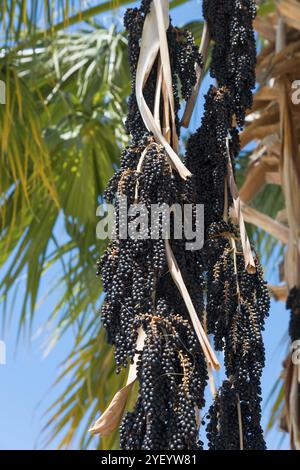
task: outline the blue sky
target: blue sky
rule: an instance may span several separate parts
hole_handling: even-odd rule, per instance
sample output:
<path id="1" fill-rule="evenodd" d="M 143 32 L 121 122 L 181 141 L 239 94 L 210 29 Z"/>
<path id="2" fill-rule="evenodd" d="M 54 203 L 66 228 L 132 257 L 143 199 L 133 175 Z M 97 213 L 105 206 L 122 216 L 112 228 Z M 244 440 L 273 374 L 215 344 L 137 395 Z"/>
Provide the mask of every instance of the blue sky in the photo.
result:
<path id="1" fill-rule="evenodd" d="M 8 308 L 8 312 L 12 317 L 12 321 L 0 339 L 5 339 L 7 351 L 7 364 L 0 367 L 0 449 L 27 449 L 42 448 L 44 444 L 41 437 L 41 432 L 45 421 L 42 415 L 59 392 L 59 388 L 53 389 L 51 386 L 58 375 L 60 363 L 67 355 L 72 347 L 72 334 L 68 333 L 48 355 L 44 355 L 49 339 L 49 331 L 42 331 L 41 328 L 55 302 L 55 295 L 40 304 L 37 311 L 32 333 L 29 338 L 21 338 L 16 348 L 16 335 L 18 316 L 21 307 L 17 300 L 14 307 Z M 264 405 L 270 390 L 280 372 L 287 342 L 282 340 L 287 338 L 288 315 L 283 304 L 272 302 L 270 316 L 267 321 L 264 336 L 266 348 L 267 359 L 262 381 Z M 181 25 L 187 22 L 201 17 L 201 2 L 194 0 L 186 6 L 175 9 L 172 14 L 174 24 Z M 266 436 L 269 449 L 278 448 L 283 435 L 275 429 Z M 43 281 L 39 298 L 42 299 L 51 281 L 56 278 L 58 273 L 54 269 Z M 192 127 L 196 127 L 199 123 L 204 97 L 200 97 L 197 108 L 192 119 Z M 278 281 L 277 277 L 278 267 L 271 262 L 267 276 L 268 280 L 274 283 Z M 100 18 L 106 25 L 112 21 L 112 16 L 106 16 Z M 265 427 L 270 406 L 264 411 L 263 422 Z M 64 236 L 63 225 L 56 227 L 59 236 Z M 288 443 L 285 437 L 280 448 L 288 448 Z M 208 87 L 208 79 L 203 86 L 203 92 Z M 46 448 L 55 448 L 56 441 Z M 20 290 L 25 279 L 20 278 Z M 115 12 L 114 19 L 119 18 L 119 12 Z"/>

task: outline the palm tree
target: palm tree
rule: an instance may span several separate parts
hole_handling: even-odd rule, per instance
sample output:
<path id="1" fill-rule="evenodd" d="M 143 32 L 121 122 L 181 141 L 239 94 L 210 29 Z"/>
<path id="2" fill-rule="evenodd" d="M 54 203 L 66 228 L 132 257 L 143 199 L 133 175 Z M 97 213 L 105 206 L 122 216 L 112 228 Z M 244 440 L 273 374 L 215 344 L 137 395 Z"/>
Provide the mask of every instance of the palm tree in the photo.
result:
<path id="1" fill-rule="evenodd" d="M 69 385 L 50 408 L 45 432 L 50 441 L 58 433 L 61 437 L 60 448 L 69 446 L 82 420 L 89 423 L 124 383 L 125 377 L 114 373 L 113 351 L 106 344 L 97 309 L 101 302 L 101 285 L 95 278 L 95 264 L 106 243 L 95 239 L 96 211 L 107 182 L 118 162 L 120 149 L 127 141 L 123 123 L 130 86 L 127 58 L 126 39 L 118 26 L 101 27 L 94 18 L 117 7 L 133 3 L 127 0 L 105 1 L 93 7 L 81 10 L 77 2 L 21 1 L 0 2 L 0 20 L 3 32 L 2 41 L 0 79 L 5 83 L 6 103 L 0 106 L 0 120 L 1 144 L 0 150 L 1 224 L 0 246 L 2 274 L 0 284 L 4 321 L 8 315 L 6 305 L 18 292 L 18 278 L 26 273 L 25 289 L 21 294 L 22 309 L 19 320 L 19 333 L 30 330 L 37 306 L 38 293 L 42 278 L 49 272 L 61 272 L 55 283 L 49 287 L 48 296 L 57 288 L 57 303 L 48 316 L 48 325 L 54 324 L 52 346 L 56 344 L 70 328 L 74 333 L 73 351 L 67 358 L 58 382 L 70 376 Z M 252 207 L 244 207 L 245 214 L 252 212 L 247 220 L 259 226 L 259 230 L 252 228 L 252 234 L 262 241 L 262 247 L 270 252 L 276 242 L 271 231 L 253 218 L 253 208 L 273 218 L 284 201 L 280 187 L 269 187 L 258 192 Z M 274 1 L 262 1 L 259 8 L 260 16 L 256 23 L 262 47 L 261 60 L 274 52 L 274 29 L 268 15 L 274 15 Z M 243 153 L 238 179 L 245 195 L 251 172 L 245 178 L 244 171 L 250 156 L 249 151 Z M 98 448 L 111 449 L 118 447 L 118 436 L 113 434 L 100 440 Z M 201 24 L 193 23 L 189 25 L 200 43 Z M 90 437 L 84 431 L 79 446 L 84 449 L 89 445 Z M 244 135 L 261 128 L 259 120 L 256 127 L 253 123 L 247 127 Z M 259 103 L 265 105 L 266 100 L 259 97 L 259 90 L 255 103 L 255 109 L 260 110 Z M 171 0 L 171 8 L 183 4 L 189 0 Z M 58 235 L 60 226 L 64 229 L 64 238 Z M 275 194 L 278 207 L 272 203 Z M 254 131 L 250 140 L 257 138 Z"/>

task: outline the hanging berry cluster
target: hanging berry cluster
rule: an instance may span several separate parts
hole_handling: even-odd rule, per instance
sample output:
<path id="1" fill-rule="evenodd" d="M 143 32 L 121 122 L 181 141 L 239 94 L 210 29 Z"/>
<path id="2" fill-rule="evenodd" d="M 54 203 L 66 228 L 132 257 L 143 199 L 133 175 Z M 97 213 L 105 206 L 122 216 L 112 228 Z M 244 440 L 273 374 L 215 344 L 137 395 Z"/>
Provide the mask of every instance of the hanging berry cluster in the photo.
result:
<path id="1" fill-rule="evenodd" d="M 286 305 L 286 306 L 290 311 L 290 315 L 289 334 L 292 342 L 300 340 L 300 288 L 295 286 L 290 290 Z"/>
<path id="2" fill-rule="evenodd" d="M 144 1 L 140 8 L 127 10 L 124 23 L 128 34 L 129 53 L 132 81 L 132 86 L 126 128 L 131 137 L 131 145 L 122 152 L 120 167 L 111 180 L 105 194 L 106 202 L 114 203 L 116 211 L 116 236 L 98 264 L 98 274 L 101 274 L 106 297 L 102 310 L 103 325 L 106 329 L 109 342 L 114 345 L 117 373 L 135 359 L 138 328 L 142 327 L 146 335 L 146 340 L 138 361 L 137 376 L 139 383 L 139 392 L 135 409 L 124 417 L 121 427 L 121 448 L 128 449 L 199 449 L 203 446 L 199 439 L 196 408 L 201 409 L 204 404 L 204 392 L 207 376 L 205 360 L 184 302 L 169 272 L 162 233 L 164 221 L 162 215 L 158 221 L 159 239 L 151 238 L 151 226 L 141 227 L 138 239 L 120 237 L 122 226 L 120 206 L 120 196 L 126 197 L 127 210 L 135 201 L 143 205 L 143 210 L 150 214 L 151 204 L 166 204 L 170 207 L 175 203 L 182 204 L 186 193 L 186 184 L 172 168 L 165 148 L 154 139 L 152 133 L 148 131 L 141 116 L 136 97 L 136 73 L 143 27 L 150 3 Z M 177 114 L 179 106 L 177 86 L 180 85 L 182 95 L 188 99 L 196 80 L 195 63 L 201 63 L 201 59 L 190 33 L 176 31 L 170 23 L 167 34 L 172 74 L 172 91 L 174 99 L 177 133 L 180 129 Z M 150 109 L 154 107 L 159 64 L 157 59 L 143 89 L 143 95 Z M 182 240 L 170 241 L 175 257 L 182 251 Z M 160 119 L 164 121 L 163 100 L 159 109 Z M 203 301 L 198 299 L 199 315 L 203 309 Z M 124 223 L 134 222 L 136 216 L 130 216 Z M 188 270 L 181 266 L 183 276 L 187 278 Z"/>
<path id="3" fill-rule="evenodd" d="M 216 79 L 219 87 L 226 87 L 230 92 L 230 96 L 232 103 L 232 111 L 236 118 L 239 125 L 242 126 L 247 108 L 250 108 L 252 104 L 252 90 L 255 86 L 256 49 L 252 22 L 256 15 L 256 6 L 254 0 L 211 0 L 213 1 L 203 0 L 203 14 L 208 23 L 211 36 L 215 44 L 212 53 L 212 59 L 210 71 L 212 77 Z"/>
<path id="4" fill-rule="evenodd" d="M 253 258 L 239 213 L 236 209 L 237 222 L 229 218 L 229 207 L 237 201 L 232 184 L 235 160 L 239 151 L 239 137 L 237 125 L 242 126 L 247 107 L 251 106 L 252 92 L 255 82 L 255 47 L 252 23 L 255 12 L 255 2 L 248 0 L 203 0 L 204 15 L 214 42 L 211 70 L 218 83 L 208 91 L 201 127 L 188 141 L 184 168 L 192 177 L 182 177 L 172 158 L 179 132 L 179 94 L 188 101 L 196 82 L 196 68 L 203 65 L 191 34 L 177 30 L 169 23 L 166 35 L 171 73 L 172 103 L 166 107 L 166 90 L 157 92 L 165 65 L 161 57 L 157 57 L 146 78 L 142 91 L 146 105 L 160 123 L 163 139 L 158 138 L 156 126 L 152 133 L 145 121 L 137 91 L 137 79 L 144 24 L 156 1 L 142 0 L 140 8 L 127 10 L 124 23 L 127 31 L 132 84 L 126 128 L 132 143 L 122 153 L 120 167 L 111 180 L 105 195 L 107 201 L 114 204 L 116 212 L 115 238 L 98 264 L 98 274 L 101 274 L 106 297 L 102 310 L 102 318 L 109 342 L 114 345 L 117 372 L 131 364 L 136 364 L 139 392 L 134 410 L 126 414 L 121 425 L 121 447 L 128 450 L 201 449 L 203 445 L 199 438 L 198 412 L 204 405 L 204 392 L 207 380 L 207 365 L 211 367 L 199 329 L 205 320 L 208 333 L 214 335 L 215 349 L 224 352 L 227 378 L 218 392 L 209 413 L 210 419 L 207 430 L 210 449 L 265 449 L 260 425 L 261 373 L 264 362 L 264 350 L 261 334 L 269 306 L 269 300 L 258 259 Z M 124 237 L 120 235 L 129 222 L 138 222 L 137 215 L 130 213 L 130 206 L 138 201 L 148 215 L 153 204 L 193 204 L 203 204 L 205 220 L 204 246 L 202 250 L 186 251 L 184 239 L 175 239 L 172 229 L 168 243 L 163 238 L 164 217 L 158 217 L 158 237 L 152 238 L 151 226 L 140 224 L 138 238 Z M 172 276 L 170 265 L 170 251 L 188 295 L 188 302 Z M 124 221 L 121 214 L 122 195 L 129 213 L 128 220 Z M 146 334 L 142 350 L 137 350 L 140 330 Z M 248 248 L 251 270 L 244 255 Z M 170 123 L 172 111 L 174 115 L 174 126 Z M 190 312 L 195 311 L 198 325 Z"/>
<path id="5" fill-rule="evenodd" d="M 242 239 L 244 227 L 241 214 L 236 213 L 230 218 L 228 208 L 233 204 L 236 209 L 239 203 L 235 188 L 232 184 L 234 161 L 239 151 L 239 138 L 237 125 L 243 125 L 246 110 L 252 103 L 252 89 L 255 84 L 255 46 L 252 24 L 255 12 L 255 1 L 231 0 L 224 2 L 220 0 L 203 0 L 204 13 L 214 44 L 212 52 L 211 74 L 217 81 L 217 85 L 211 87 L 206 97 L 205 109 L 201 127 L 189 140 L 187 147 L 186 164 L 193 174 L 196 191 L 196 202 L 204 204 L 205 216 L 205 242 L 203 250 L 199 254 L 206 274 L 207 290 L 207 328 L 209 333 L 214 335 L 215 350 L 223 351 L 227 378 L 219 390 L 209 411 L 207 433 L 210 449 L 266 449 L 261 424 L 261 393 L 260 380 L 265 358 L 262 337 L 264 322 L 269 310 L 269 297 L 257 257 L 253 259 L 252 265 L 248 267 L 244 257 L 247 244 L 243 247 Z M 234 225 L 237 217 L 240 225 Z"/>

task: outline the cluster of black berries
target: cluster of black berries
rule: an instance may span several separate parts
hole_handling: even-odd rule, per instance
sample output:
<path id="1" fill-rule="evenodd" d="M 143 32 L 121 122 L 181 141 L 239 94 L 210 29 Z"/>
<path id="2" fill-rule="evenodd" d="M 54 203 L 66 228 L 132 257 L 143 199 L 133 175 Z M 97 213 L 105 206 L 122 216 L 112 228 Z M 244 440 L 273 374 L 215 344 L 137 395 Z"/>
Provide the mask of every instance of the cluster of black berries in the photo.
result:
<path id="1" fill-rule="evenodd" d="M 286 305 L 287 309 L 289 309 L 291 313 L 290 315 L 289 334 L 292 342 L 300 339 L 300 287 L 294 287 L 290 290 Z"/>
<path id="2" fill-rule="evenodd" d="M 136 77 L 136 72 L 140 49 L 140 43 L 145 16 L 143 12 L 142 8 L 135 8 L 126 10 L 124 18 L 124 25 L 128 35 L 128 57 L 131 75 L 131 94 L 128 103 L 128 113 L 126 123 L 126 132 L 131 135 L 134 143 L 142 139 L 148 132 L 139 111 L 136 99 L 135 91 Z M 152 70 L 144 88 L 144 95 L 147 102 L 151 109 L 153 109 L 154 100 L 157 69 L 156 65 Z"/>
<path id="3" fill-rule="evenodd" d="M 151 2 L 143 0 L 141 8 L 126 10 L 125 25 L 128 33 L 129 57 L 132 79 L 132 89 L 126 127 L 131 136 L 131 144 L 122 153 L 120 167 L 110 181 L 105 194 L 106 201 L 114 204 L 116 217 L 115 238 L 109 245 L 104 255 L 98 263 L 98 273 L 101 277 L 106 295 L 101 314 L 109 343 L 115 346 L 115 361 L 118 372 L 135 358 L 138 327 L 142 326 L 146 334 L 146 342 L 138 364 L 139 393 L 134 411 L 125 415 L 121 429 L 121 448 L 126 449 L 199 449 L 202 445 L 198 438 L 197 414 L 194 407 L 201 408 L 204 403 L 204 391 L 207 379 L 206 365 L 199 342 L 193 330 L 187 309 L 179 291 L 172 278 L 167 265 L 164 237 L 171 236 L 169 241 L 199 315 L 203 312 L 202 272 L 198 261 L 187 260 L 184 254 L 184 240 L 175 238 L 172 224 L 168 235 L 164 211 L 151 220 L 153 204 L 171 206 L 176 203 L 180 206 L 192 199 L 191 181 L 184 182 L 172 168 L 164 147 L 157 143 L 145 127 L 138 108 L 135 93 L 135 79 L 143 24 Z M 167 33 L 173 80 L 173 89 L 177 130 L 179 126 L 177 112 L 179 108 L 178 85 L 187 93 L 196 81 L 195 74 L 186 79 L 174 65 L 182 62 L 184 44 L 188 50 L 186 66 L 194 69 L 199 58 L 192 46 L 193 40 L 186 34 L 187 39 L 178 46 L 179 36 L 170 23 Z M 157 76 L 157 63 L 155 63 L 143 91 L 148 107 L 153 110 Z M 139 203 L 141 211 L 131 212 L 133 203 Z M 162 99 L 160 113 L 163 118 Z M 128 215 L 124 219 L 124 207 Z"/>
<path id="4" fill-rule="evenodd" d="M 211 75 L 216 79 L 220 87 L 225 86 L 228 88 L 232 102 L 232 107 L 238 123 L 242 127 L 245 116 L 245 110 L 251 107 L 252 103 L 252 94 L 251 90 L 255 87 L 255 75 L 256 53 L 255 39 L 252 26 L 252 22 L 256 14 L 256 9 L 255 0 L 203 0 L 203 14 L 208 23 L 211 36 L 215 43 L 212 53 Z"/>
<path id="5" fill-rule="evenodd" d="M 198 64 L 199 66 L 203 66 L 202 58 L 196 45 L 195 46 L 194 38 L 190 31 L 186 30 L 182 31 L 178 30 L 177 35 L 177 40 L 176 42 L 177 46 L 176 57 L 175 70 L 179 77 L 180 81 L 182 85 L 181 90 L 182 97 L 186 100 L 188 100 L 191 94 L 194 85 L 196 81 L 196 73 L 195 64 Z"/>
<path id="6" fill-rule="evenodd" d="M 227 379 L 223 384 L 209 412 L 210 420 L 207 430 L 210 449 L 266 449 L 260 424 L 261 414 L 261 393 L 260 380 L 265 358 L 262 333 L 269 308 L 269 298 L 259 262 L 255 256 L 255 273 L 247 273 L 240 236 L 239 227 L 230 222 L 228 209 L 233 203 L 227 178 L 229 163 L 233 166 L 240 149 L 237 125 L 243 126 L 246 109 L 251 106 L 252 92 L 255 82 L 255 45 L 252 25 L 255 9 L 254 2 L 235 0 L 226 1 L 204 1 L 204 12 L 214 43 L 212 56 L 211 73 L 217 80 L 217 85 L 210 88 L 207 94 L 201 126 L 188 141 L 185 161 L 194 176 L 195 202 L 204 204 L 205 218 L 205 240 L 203 249 L 198 255 L 206 284 L 207 333 L 213 334 L 215 349 L 224 352 L 224 356 Z"/>
<path id="7" fill-rule="evenodd" d="M 207 435 L 210 445 L 210 450 L 235 450 L 239 448 L 240 440 L 238 420 L 237 396 L 229 380 L 225 380 L 220 388 L 213 404 L 210 408 L 206 418 L 210 420 L 207 426 Z"/>
<path id="8" fill-rule="evenodd" d="M 187 143 L 185 162 L 193 175 L 195 195 L 196 203 L 204 205 L 204 213 L 205 227 L 209 227 L 212 222 L 218 221 L 223 218 L 224 202 L 224 194 L 225 180 L 227 173 L 227 161 L 226 138 L 231 127 L 232 111 L 231 113 L 229 93 L 226 88 L 218 88 L 211 86 L 206 96 L 204 108 L 204 113 L 201 126 L 189 139 Z M 236 134 L 232 133 L 233 138 L 236 139 Z"/>
<path id="9" fill-rule="evenodd" d="M 204 403 L 203 392 L 204 394 L 203 377 L 207 374 L 203 356 L 199 351 L 198 341 L 188 321 L 183 319 L 180 315 L 168 312 L 166 305 L 160 302 L 155 315 L 151 314 L 141 315 L 136 318 L 137 325 L 141 325 L 146 333 L 146 341 L 138 363 L 139 394 L 137 404 L 134 411 L 126 415 L 121 426 L 121 449 L 134 450 L 140 449 L 147 450 L 176 450 L 189 449 L 194 450 L 202 448 L 202 443 L 198 437 L 198 427 L 196 417 L 196 407 L 200 409 Z"/>
<path id="10" fill-rule="evenodd" d="M 117 367 L 126 367 L 128 358 L 133 359 L 135 353 L 136 329 L 133 324 L 136 315 L 153 311 L 157 308 L 153 299 L 157 292 L 157 285 L 161 276 L 167 272 L 167 266 L 163 235 L 168 236 L 165 230 L 164 212 L 158 213 L 157 219 L 153 220 L 152 204 L 165 204 L 169 207 L 173 205 L 179 196 L 179 184 L 176 176 L 172 175 L 167 156 L 163 147 L 156 144 L 151 137 L 142 141 L 147 149 L 140 173 L 133 169 L 132 164 L 136 169 L 143 147 L 130 147 L 125 149 L 122 156 L 120 169 L 112 179 L 106 194 L 107 201 L 115 203 L 116 223 L 115 236 L 98 265 L 106 295 L 106 299 L 102 312 L 103 322 L 108 334 L 109 341 L 115 345 L 115 355 Z M 137 197 L 138 204 L 136 213 L 131 211 Z M 125 168 L 130 155 L 130 164 Z M 168 277 L 168 283 L 173 282 Z"/>
<path id="11" fill-rule="evenodd" d="M 235 450 L 239 449 L 250 450 L 256 449 L 261 450 L 265 450 L 265 446 L 262 436 L 262 432 L 260 424 L 257 420 L 260 415 L 260 410 L 252 394 L 256 392 L 255 388 L 250 385 L 245 392 L 243 400 L 240 395 L 230 380 L 225 380 L 220 388 L 213 404 L 210 408 L 207 417 L 210 421 L 207 427 L 207 435 L 209 442 L 210 450 Z M 248 407 L 250 402 L 253 407 Z"/>
<path id="12" fill-rule="evenodd" d="M 173 88 L 174 109 L 176 117 L 176 127 L 179 135 L 179 120 L 177 115 L 180 105 L 178 90 L 178 83 L 181 88 L 181 93 L 184 99 L 188 99 L 191 93 L 192 88 L 196 81 L 195 64 L 202 64 L 202 59 L 195 44 L 193 36 L 189 31 L 183 31 L 173 28 L 171 20 L 167 32 L 167 37 L 169 49 L 171 67 Z M 138 109 L 135 92 L 136 71 L 138 60 L 140 47 L 140 43 L 145 16 L 149 11 L 152 0 L 143 1 L 140 8 L 128 9 L 125 14 L 124 21 L 124 25 L 128 34 L 128 39 L 129 61 L 131 73 L 131 93 L 128 104 L 129 110 L 126 122 L 126 131 L 131 135 L 133 142 L 143 138 L 147 130 Z M 155 89 L 157 73 L 157 64 L 155 62 L 143 91 L 145 99 L 150 109 L 153 109 L 155 93 Z M 162 103 L 161 105 L 160 115 L 162 116 Z"/>
<path id="13" fill-rule="evenodd" d="M 211 409 L 210 413 L 215 420 L 217 415 L 221 419 L 217 427 L 211 423 L 208 427 L 208 433 L 210 448 L 214 449 L 217 441 L 222 449 L 227 447 L 228 443 L 225 430 L 219 431 L 222 427 L 222 420 L 230 420 L 234 429 L 239 427 L 237 415 L 230 412 L 230 406 L 236 410 L 239 405 L 241 410 L 243 449 L 265 449 L 262 429 L 260 425 L 261 412 L 260 408 L 261 394 L 260 379 L 265 360 L 265 356 L 262 338 L 264 324 L 269 308 L 269 296 L 262 274 L 261 268 L 256 258 L 256 273 L 251 274 L 246 271 L 238 229 L 223 221 L 218 224 L 214 223 L 209 227 L 205 250 L 207 273 L 207 322 L 208 332 L 214 335 L 214 342 L 216 350 L 224 351 L 224 360 L 227 376 L 229 380 L 224 389 L 220 390 L 218 397 Z M 232 434 L 229 450 L 233 448 L 233 441 L 236 445 L 235 449 L 240 449 L 240 439 L 235 439 Z M 220 411 L 220 407 L 227 401 L 225 409 Z M 225 401 L 224 393 L 228 395 Z"/>
<path id="14" fill-rule="evenodd" d="M 140 11 L 145 15 L 146 15 L 150 12 L 150 8 L 151 6 L 152 0 L 141 0 Z"/>

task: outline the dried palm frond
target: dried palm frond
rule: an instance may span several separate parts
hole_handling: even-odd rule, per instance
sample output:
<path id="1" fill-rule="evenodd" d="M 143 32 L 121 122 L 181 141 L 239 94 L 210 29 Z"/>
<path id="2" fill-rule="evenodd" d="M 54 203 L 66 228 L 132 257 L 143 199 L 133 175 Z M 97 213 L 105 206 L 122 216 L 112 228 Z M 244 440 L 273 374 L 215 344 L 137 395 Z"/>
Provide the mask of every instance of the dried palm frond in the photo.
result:
<path id="1" fill-rule="evenodd" d="M 286 283 L 281 286 L 269 286 L 270 292 L 275 299 L 285 301 L 292 289 L 300 287 L 300 131 L 300 106 L 295 104 L 292 99 L 292 83 L 299 78 L 300 62 L 300 2 L 293 0 L 275 1 L 276 11 L 258 20 L 256 24 L 257 31 L 267 44 L 258 58 L 257 65 L 257 76 L 260 87 L 255 97 L 253 109 L 247 116 L 247 123 L 241 139 L 242 147 L 255 142 L 253 154 L 258 156 L 255 160 L 250 162 L 247 175 L 241 190 L 242 201 L 249 204 L 257 200 L 257 196 L 265 186 L 276 185 L 281 191 L 285 205 L 278 210 L 274 219 L 261 212 L 259 204 L 255 208 L 244 205 L 243 209 L 245 220 L 256 225 L 286 245 L 281 279 Z M 298 366 L 293 363 L 290 354 L 285 362 L 284 387 L 285 399 L 280 420 L 282 429 L 290 433 L 291 448 L 299 448 L 300 438 L 299 413 L 299 381 Z M 275 419 L 280 419 L 274 410 L 269 423 L 274 423 Z M 271 189 L 264 192 L 265 197 L 273 199 Z M 283 394 L 278 399 L 282 402 Z M 272 203 L 276 205 L 274 198 Z"/>

